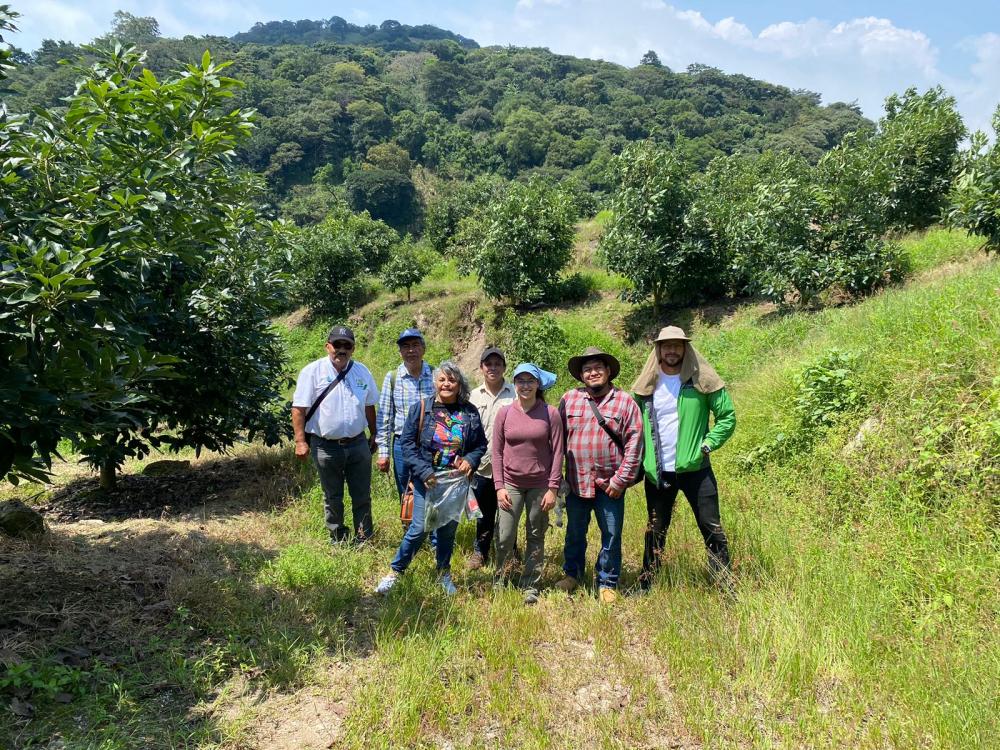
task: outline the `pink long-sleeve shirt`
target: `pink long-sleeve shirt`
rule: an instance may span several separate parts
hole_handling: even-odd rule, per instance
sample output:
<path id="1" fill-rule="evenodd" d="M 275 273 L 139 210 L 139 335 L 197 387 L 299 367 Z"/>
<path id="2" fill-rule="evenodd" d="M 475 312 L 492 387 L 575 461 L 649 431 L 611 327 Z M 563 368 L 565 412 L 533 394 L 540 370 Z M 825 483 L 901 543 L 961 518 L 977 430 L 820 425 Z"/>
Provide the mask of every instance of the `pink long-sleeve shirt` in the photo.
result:
<path id="1" fill-rule="evenodd" d="M 517 402 L 502 408 L 494 421 L 491 449 L 493 458 L 493 477 L 495 486 L 498 490 L 508 486 L 525 489 L 538 488 L 558 489 L 560 485 L 564 445 L 562 420 L 557 410 L 539 400 L 528 413 L 523 412 Z"/>

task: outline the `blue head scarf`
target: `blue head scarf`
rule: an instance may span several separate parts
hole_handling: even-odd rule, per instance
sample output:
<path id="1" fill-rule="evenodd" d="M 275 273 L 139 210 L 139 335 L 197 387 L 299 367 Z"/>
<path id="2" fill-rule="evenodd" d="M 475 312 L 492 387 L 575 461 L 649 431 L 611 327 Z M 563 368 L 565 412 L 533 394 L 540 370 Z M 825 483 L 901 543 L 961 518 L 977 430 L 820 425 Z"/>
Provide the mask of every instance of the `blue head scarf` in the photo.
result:
<path id="1" fill-rule="evenodd" d="M 545 391 L 555 384 L 557 378 L 556 374 L 544 370 L 532 363 L 522 363 L 517 366 L 513 372 L 512 376 L 512 380 L 520 374 L 525 373 L 529 374 L 536 378 L 540 384 L 540 390 Z"/>

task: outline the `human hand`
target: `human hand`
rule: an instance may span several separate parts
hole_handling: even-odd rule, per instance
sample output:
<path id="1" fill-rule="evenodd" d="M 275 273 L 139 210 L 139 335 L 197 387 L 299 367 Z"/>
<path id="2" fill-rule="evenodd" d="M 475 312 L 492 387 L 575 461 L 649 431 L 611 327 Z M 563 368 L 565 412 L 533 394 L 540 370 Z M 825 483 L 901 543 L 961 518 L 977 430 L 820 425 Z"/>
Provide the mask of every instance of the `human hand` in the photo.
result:
<path id="1" fill-rule="evenodd" d="M 505 489 L 499 489 L 497 492 L 497 498 L 498 506 L 507 511 L 512 511 L 512 506 L 508 491 Z"/>
<path id="2" fill-rule="evenodd" d="M 598 488 L 612 499 L 620 499 L 624 493 L 624 488 L 619 488 L 612 480 L 595 480 L 595 483 Z"/>
<path id="3" fill-rule="evenodd" d="M 371 453 L 374 454 L 377 452 L 377 443 L 376 439 L 374 435 L 369 438 L 368 445 Z"/>
<path id="4" fill-rule="evenodd" d="M 467 477 L 471 477 L 473 472 L 473 468 L 471 464 L 463 458 L 458 458 L 455 464 L 455 468 Z"/>
<path id="5" fill-rule="evenodd" d="M 540 504 L 541 510 L 547 512 L 554 508 L 556 503 L 556 490 L 549 488 L 543 496 Z"/>
<path id="6" fill-rule="evenodd" d="M 309 455 L 310 451 L 308 442 L 304 440 L 297 440 L 295 443 L 295 455 L 298 460 L 305 461 Z"/>
<path id="7" fill-rule="evenodd" d="M 424 481 L 425 487 L 430 488 L 436 485 L 437 481 L 437 477 L 433 474 Z"/>
<path id="8" fill-rule="evenodd" d="M 388 473 L 389 469 L 389 457 L 381 457 L 377 459 L 377 470 L 383 473 Z"/>

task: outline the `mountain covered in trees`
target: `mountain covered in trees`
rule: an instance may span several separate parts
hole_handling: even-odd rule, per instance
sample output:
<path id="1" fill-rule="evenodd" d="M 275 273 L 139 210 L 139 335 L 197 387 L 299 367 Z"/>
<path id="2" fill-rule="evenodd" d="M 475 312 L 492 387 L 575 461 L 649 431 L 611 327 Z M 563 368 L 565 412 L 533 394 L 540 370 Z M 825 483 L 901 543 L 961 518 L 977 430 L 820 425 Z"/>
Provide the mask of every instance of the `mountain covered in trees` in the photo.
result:
<path id="1" fill-rule="evenodd" d="M 244 82 L 231 103 L 256 110 L 256 130 L 237 152 L 244 165 L 265 176 L 273 202 L 302 224 L 324 216 L 334 193 L 346 191 L 368 207 L 379 201 L 400 206 L 400 215 L 382 215 L 397 227 L 412 226 L 420 206 L 412 200 L 423 186 L 414 184 L 414 173 L 449 181 L 492 175 L 519 179 L 537 173 L 567 184 L 581 196 L 608 193 L 608 164 L 629 142 L 648 139 L 671 147 L 678 155 L 702 169 L 716 156 L 738 152 L 789 151 L 813 163 L 852 131 L 872 127 L 854 104 L 821 105 L 819 96 L 697 64 L 672 72 L 650 51 L 633 67 L 563 55 L 539 48 L 479 47 L 474 41 L 432 26 L 408 26 L 392 21 L 361 27 L 335 17 L 328 20 L 262 23 L 229 39 L 220 37 L 162 38 L 156 20 L 117 12 L 113 29 L 96 43 L 131 42 L 148 51 L 146 63 L 157 75 L 199 59 L 207 48 L 216 60 L 232 60 L 228 74 Z M 81 76 L 79 66 L 59 65 L 59 60 L 86 61 L 91 52 L 68 43 L 48 40 L 33 54 L 16 53 L 19 66 L 9 81 L 8 108 L 15 112 L 59 105 Z"/>

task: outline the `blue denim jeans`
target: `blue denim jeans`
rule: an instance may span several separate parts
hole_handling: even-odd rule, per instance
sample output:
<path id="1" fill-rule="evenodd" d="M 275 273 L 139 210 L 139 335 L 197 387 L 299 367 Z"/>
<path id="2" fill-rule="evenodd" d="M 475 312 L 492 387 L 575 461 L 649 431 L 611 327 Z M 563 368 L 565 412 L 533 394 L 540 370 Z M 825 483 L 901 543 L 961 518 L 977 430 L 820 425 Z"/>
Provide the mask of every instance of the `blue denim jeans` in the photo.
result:
<path id="1" fill-rule="evenodd" d="M 410 472 L 404 461 L 399 436 L 393 436 L 392 441 L 392 467 L 398 495 L 401 497 L 410 479 Z"/>
<path id="2" fill-rule="evenodd" d="M 421 546 L 427 534 L 424 527 L 426 488 L 422 480 L 413 477 L 414 491 L 413 518 L 408 527 L 390 567 L 398 573 L 404 572 Z M 458 522 L 452 521 L 436 530 L 436 562 L 439 571 L 449 571 Z"/>
<path id="3" fill-rule="evenodd" d="M 595 573 L 599 588 L 617 588 L 621 567 L 621 537 L 624 515 L 624 498 L 614 499 L 598 490 L 594 499 L 580 497 L 571 492 L 566 498 L 566 509 L 567 523 L 564 552 L 564 572 L 578 581 L 582 580 L 586 562 L 587 535 L 592 511 L 595 516 L 601 532 L 601 547 L 595 566 Z"/>

